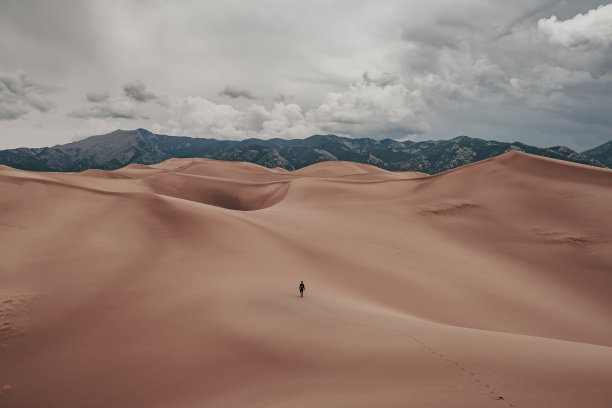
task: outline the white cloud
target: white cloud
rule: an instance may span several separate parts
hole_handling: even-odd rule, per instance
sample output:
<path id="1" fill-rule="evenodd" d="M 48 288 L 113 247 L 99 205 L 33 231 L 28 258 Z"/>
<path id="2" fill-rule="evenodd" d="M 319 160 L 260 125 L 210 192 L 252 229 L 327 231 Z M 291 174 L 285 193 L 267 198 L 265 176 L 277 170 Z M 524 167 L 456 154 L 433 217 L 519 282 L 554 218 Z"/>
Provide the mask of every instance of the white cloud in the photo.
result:
<path id="1" fill-rule="evenodd" d="M 369 75 L 364 75 L 363 80 L 350 85 L 347 91 L 339 93 L 331 92 L 326 95 L 321 105 L 307 113 L 307 118 L 323 130 L 336 133 L 375 138 L 394 137 L 405 137 L 409 135 L 425 133 L 429 128 L 425 115 L 429 109 L 420 90 L 410 90 L 396 77 L 387 75 L 373 80 Z"/>
<path id="2" fill-rule="evenodd" d="M 550 42 L 560 44 L 568 47 L 587 46 L 600 46 L 609 47 L 612 43 L 612 4 L 602 5 L 595 9 L 590 10 L 585 14 L 579 14 L 572 18 L 564 21 L 559 21 L 556 16 L 540 19 L 538 22 L 538 29 L 548 38 Z"/>
<path id="3" fill-rule="evenodd" d="M 386 74 L 379 77 L 365 74 L 361 80 L 349 85 L 346 91 L 338 93 L 329 92 L 318 106 L 305 112 L 299 105 L 293 103 L 277 102 L 269 109 L 259 104 L 253 104 L 243 110 L 239 110 L 229 105 L 215 103 L 202 97 L 186 97 L 178 98 L 170 105 L 171 117 L 166 123 L 157 123 L 155 129 L 173 134 L 228 139 L 239 139 L 253 137 L 266 139 L 278 137 L 285 138 L 303 138 L 315 133 L 328 132 L 346 135 L 378 138 L 393 137 L 404 137 L 425 132 L 429 126 L 425 118 L 428 107 L 421 95 L 420 91 L 411 91 L 394 76 Z"/>
<path id="4" fill-rule="evenodd" d="M 201 137 L 209 137 L 223 139 L 242 139 L 252 137 L 257 137 L 267 139 L 276 137 L 291 138 L 299 138 L 311 135 L 314 130 L 306 121 L 299 105 L 278 102 L 269 110 L 259 104 L 254 104 L 244 110 L 239 110 L 229 105 L 216 103 L 200 97 L 182 97 L 175 100 L 170 106 L 171 118 L 165 123 L 155 123 L 154 129 L 174 134 Z"/>
<path id="5" fill-rule="evenodd" d="M 276 102 L 273 109 L 269 113 L 266 119 L 262 124 L 262 133 L 272 138 L 276 137 L 285 138 L 304 138 L 320 131 L 320 129 L 314 123 L 309 123 L 304 115 L 300 106 L 294 103 L 286 104 L 283 102 Z"/>
<path id="6" fill-rule="evenodd" d="M 225 139 L 239 139 L 245 137 L 245 132 L 241 128 L 240 122 L 242 118 L 242 113 L 229 105 L 221 104 L 216 104 L 206 99 L 199 97 L 182 97 L 173 102 L 170 107 L 171 117 L 165 124 L 157 125 L 157 127 L 171 134 L 183 135 L 201 137 L 217 137 Z"/>

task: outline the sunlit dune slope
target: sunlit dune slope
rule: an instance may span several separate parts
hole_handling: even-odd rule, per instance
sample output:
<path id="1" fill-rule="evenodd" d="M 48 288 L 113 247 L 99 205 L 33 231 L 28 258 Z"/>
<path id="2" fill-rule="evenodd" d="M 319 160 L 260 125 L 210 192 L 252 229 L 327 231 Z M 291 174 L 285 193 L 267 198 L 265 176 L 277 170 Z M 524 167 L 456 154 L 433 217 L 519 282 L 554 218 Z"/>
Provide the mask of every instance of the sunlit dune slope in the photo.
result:
<path id="1" fill-rule="evenodd" d="M 391 173 L 372 166 L 345 162 L 324 162 L 292 172 L 249 164 L 198 159 L 172 159 L 153 166 L 133 165 L 114 171 L 89 170 L 81 173 L 32 173 L 0 166 L 0 406 L 15 407 L 247 407 L 610 407 L 612 398 L 612 171 L 513 152 L 434 176 L 417 173 Z M 300 279 L 306 283 L 305 298 L 296 294 Z"/>

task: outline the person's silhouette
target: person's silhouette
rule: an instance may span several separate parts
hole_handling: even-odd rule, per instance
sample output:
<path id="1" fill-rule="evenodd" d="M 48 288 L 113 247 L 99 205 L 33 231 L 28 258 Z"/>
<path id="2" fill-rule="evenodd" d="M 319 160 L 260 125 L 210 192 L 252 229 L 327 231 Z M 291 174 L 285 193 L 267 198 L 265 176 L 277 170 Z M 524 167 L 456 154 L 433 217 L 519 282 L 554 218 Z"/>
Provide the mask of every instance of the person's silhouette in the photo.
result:
<path id="1" fill-rule="evenodd" d="M 305 286 L 303 281 L 302 280 L 299 286 L 300 296 L 303 297 L 303 293 L 305 289 Z"/>

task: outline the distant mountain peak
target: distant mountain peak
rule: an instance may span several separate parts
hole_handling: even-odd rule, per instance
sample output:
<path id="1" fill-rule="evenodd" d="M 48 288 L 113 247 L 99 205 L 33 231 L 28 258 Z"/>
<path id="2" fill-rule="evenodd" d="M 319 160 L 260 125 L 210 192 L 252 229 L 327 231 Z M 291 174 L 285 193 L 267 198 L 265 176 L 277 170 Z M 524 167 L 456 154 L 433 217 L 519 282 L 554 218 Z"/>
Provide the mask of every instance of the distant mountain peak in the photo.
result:
<path id="1" fill-rule="evenodd" d="M 465 135 L 462 135 L 455 137 L 449 140 L 456 141 L 468 140 L 475 139 Z"/>
<path id="2" fill-rule="evenodd" d="M 581 153 L 600 162 L 607 167 L 612 168 L 612 139 L 610 141 L 591 149 L 585 151 Z"/>

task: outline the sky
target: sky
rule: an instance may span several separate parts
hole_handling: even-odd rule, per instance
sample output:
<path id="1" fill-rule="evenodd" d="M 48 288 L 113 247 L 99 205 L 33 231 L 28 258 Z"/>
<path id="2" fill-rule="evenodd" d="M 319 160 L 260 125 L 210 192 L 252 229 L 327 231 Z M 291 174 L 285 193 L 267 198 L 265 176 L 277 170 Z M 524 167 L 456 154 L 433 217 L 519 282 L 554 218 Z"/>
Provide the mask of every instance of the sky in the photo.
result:
<path id="1" fill-rule="evenodd" d="M 161 0 L 1 0 L 0 5 L 0 148 L 53 146 L 120 129 L 144 128 L 162 134 L 237 140 L 248 138 L 302 138 L 317 134 L 418 141 L 452 138 L 461 135 L 511 142 L 518 141 L 542 147 L 562 145 L 581 151 L 612 140 L 612 4 L 586 0 L 463 0 L 310 1 L 280 0 L 169 1 Z"/>

